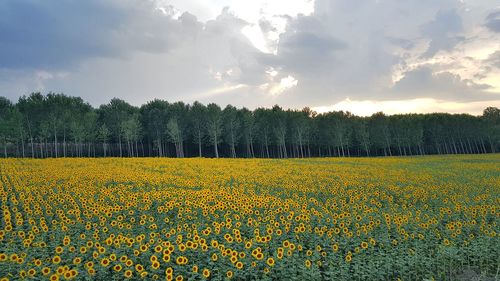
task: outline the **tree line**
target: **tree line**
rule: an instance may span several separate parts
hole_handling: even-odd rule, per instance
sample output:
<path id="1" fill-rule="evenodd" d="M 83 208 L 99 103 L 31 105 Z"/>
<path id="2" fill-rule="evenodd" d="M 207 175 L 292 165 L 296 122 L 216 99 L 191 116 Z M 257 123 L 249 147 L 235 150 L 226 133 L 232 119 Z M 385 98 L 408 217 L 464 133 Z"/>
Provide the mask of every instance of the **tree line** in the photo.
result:
<path id="1" fill-rule="evenodd" d="M 408 155 L 496 153 L 500 147 L 500 109 L 493 107 L 486 108 L 481 116 L 442 113 L 385 115 L 382 111 L 367 117 L 360 117 L 344 111 L 330 112 L 318 114 L 307 107 L 301 110 L 285 110 L 278 106 L 251 110 L 228 105 L 223 108 L 213 103 L 206 105 L 196 102 L 189 104 L 181 102 L 170 103 L 163 100 L 156 99 L 138 107 L 116 98 L 95 109 L 81 98 L 52 93 L 47 94 L 34 93 L 20 98 L 16 104 L 0 96 L 0 141 L 3 145 L 3 157 L 29 157 L 34 158 L 65 157 L 239 157 L 282 158 L 372 156 L 393 156 Z"/>

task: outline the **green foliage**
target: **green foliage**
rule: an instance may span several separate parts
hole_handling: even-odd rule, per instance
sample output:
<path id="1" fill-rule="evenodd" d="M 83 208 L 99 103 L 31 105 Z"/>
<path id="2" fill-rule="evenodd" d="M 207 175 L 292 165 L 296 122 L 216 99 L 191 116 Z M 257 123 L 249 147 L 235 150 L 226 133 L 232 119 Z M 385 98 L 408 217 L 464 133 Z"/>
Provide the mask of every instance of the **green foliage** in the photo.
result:
<path id="1" fill-rule="evenodd" d="M 171 103 L 156 99 L 138 108 L 116 98 L 95 110 L 80 98 L 51 93 L 45 96 L 39 93 L 21 97 L 15 105 L 3 97 L 0 103 L 2 110 L 0 118 L 0 134 L 3 138 L 4 155 L 22 157 L 103 156 L 105 148 L 96 149 L 97 143 L 108 143 L 108 156 L 138 156 L 141 150 L 141 156 L 170 156 L 183 157 L 188 156 L 229 157 L 296 158 L 334 156 L 348 157 L 353 156 L 409 156 L 431 154 L 469 154 L 494 153 L 500 150 L 500 109 L 493 107 L 485 109 L 482 116 L 440 113 L 426 114 L 401 114 L 389 116 L 379 112 L 369 117 L 359 117 L 344 111 L 317 113 L 307 107 L 301 110 L 284 109 L 277 105 L 271 108 L 258 108 L 253 111 L 228 105 L 224 109 L 213 103 L 206 106 L 196 101 L 191 105 L 180 102 Z M 104 124 L 109 132 L 104 141 L 98 138 L 98 132 Z M 82 151 L 81 146 L 89 147 L 87 152 Z"/>

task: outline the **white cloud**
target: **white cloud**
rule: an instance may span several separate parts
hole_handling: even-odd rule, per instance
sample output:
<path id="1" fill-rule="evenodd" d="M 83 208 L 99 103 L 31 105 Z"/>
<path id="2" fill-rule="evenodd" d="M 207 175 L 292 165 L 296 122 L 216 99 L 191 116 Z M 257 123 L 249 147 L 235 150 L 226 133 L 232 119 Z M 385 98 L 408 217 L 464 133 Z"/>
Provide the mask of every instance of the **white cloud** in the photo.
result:
<path id="1" fill-rule="evenodd" d="M 298 85 L 298 80 L 296 79 L 292 76 L 289 75 L 280 79 L 280 82 L 273 86 L 269 89 L 269 93 L 274 96 L 280 95 L 284 93 L 286 91 Z"/>

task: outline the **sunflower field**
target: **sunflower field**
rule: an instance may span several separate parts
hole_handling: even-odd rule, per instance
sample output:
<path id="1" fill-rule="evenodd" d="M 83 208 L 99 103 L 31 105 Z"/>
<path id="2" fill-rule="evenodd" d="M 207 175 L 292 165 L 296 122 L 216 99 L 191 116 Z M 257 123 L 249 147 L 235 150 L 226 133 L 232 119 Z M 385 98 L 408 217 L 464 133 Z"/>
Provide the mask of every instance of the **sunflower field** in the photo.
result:
<path id="1" fill-rule="evenodd" d="M 350 158 L 270 160 L 266 159 L 182 159 L 148 158 L 123 159 L 115 158 L 89 159 L 0 159 L 0 280 L 121 280 L 125 279 L 200 280 L 454 280 L 473 275 L 488 278 L 498 278 L 500 265 L 499 215 L 500 195 L 500 154 L 468 156 L 434 156 L 399 158 Z"/>

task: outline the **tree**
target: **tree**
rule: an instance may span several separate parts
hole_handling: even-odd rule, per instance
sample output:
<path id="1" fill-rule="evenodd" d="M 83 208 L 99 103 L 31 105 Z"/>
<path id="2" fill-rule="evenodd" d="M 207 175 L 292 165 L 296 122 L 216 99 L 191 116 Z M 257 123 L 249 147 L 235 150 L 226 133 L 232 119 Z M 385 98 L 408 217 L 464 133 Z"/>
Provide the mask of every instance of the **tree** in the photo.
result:
<path id="1" fill-rule="evenodd" d="M 48 124 L 48 120 L 46 112 L 47 110 L 45 107 L 45 97 L 41 93 L 37 92 L 38 93 L 33 93 L 28 96 L 24 96 L 20 97 L 17 104 L 17 108 L 18 108 L 23 117 L 23 126 L 27 127 L 28 138 L 29 138 L 31 154 L 29 155 L 33 158 L 36 157 L 34 145 L 35 147 L 34 139 L 38 136 L 40 127 L 40 123 L 45 122 Z"/>
<path id="2" fill-rule="evenodd" d="M 259 141 L 261 149 L 261 157 L 270 158 L 270 154 L 269 147 L 271 135 L 271 114 L 270 110 L 263 108 L 258 108 L 254 111 L 255 127 L 257 132 L 256 135 L 258 141 Z"/>
<path id="3" fill-rule="evenodd" d="M 145 135 L 149 143 L 153 145 L 153 150 L 156 151 L 157 156 L 161 157 L 165 156 L 164 149 L 163 137 L 166 130 L 166 125 L 168 121 L 168 113 L 169 103 L 161 100 L 156 99 L 140 107 L 140 118 L 142 126 Z"/>
<path id="4" fill-rule="evenodd" d="M 129 117 L 121 123 L 121 131 L 123 134 L 123 136 L 127 143 L 128 156 L 134 157 L 134 156 L 138 157 L 138 149 L 137 142 L 140 136 L 141 127 L 140 126 L 139 117 L 136 112 Z M 135 149 L 134 147 L 135 144 Z M 135 155 L 134 153 L 135 150 Z"/>
<path id="5" fill-rule="evenodd" d="M 238 115 L 238 111 L 234 106 L 229 105 L 224 108 L 221 115 L 222 120 L 224 135 L 226 143 L 228 143 L 230 148 L 230 153 L 232 158 L 236 158 L 236 153 L 235 146 L 239 143 L 240 137 L 240 132 L 239 132 L 241 125 L 240 120 Z"/>
<path id="6" fill-rule="evenodd" d="M 119 156 L 123 157 L 122 139 L 123 133 L 123 122 L 127 120 L 131 115 L 138 110 L 132 106 L 124 101 L 116 98 L 114 98 L 109 103 L 105 105 L 101 105 L 99 109 L 99 119 L 101 123 L 106 124 L 114 140 L 118 142 Z"/>
<path id="7" fill-rule="evenodd" d="M 170 118 L 167 124 L 167 133 L 170 139 L 174 144 L 176 149 L 176 155 L 179 159 L 183 157 L 183 149 L 182 144 L 183 140 L 181 135 L 182 133 L 178 123 L 178 119 L 175 117 L 171 117 L 173 118 Z"/>
<path id="8" fill-rule="evenodd" d="M 221 135 L 222 129 L 222 121 L 221 114 L 222 116 L 221 108 L 216 104 L 212 103 L 207 106 L 207 120 L 206 124 L 207 134 L 209 141 L 214 147 L 215 158 L 219 158 L 218 144 L 222 141 Z"/>
<path id="9" fill-rule="evenodd" d="M 89 158 L 92 154 L 95 158 L 95 150 L 94 143 L 97 141 L 98 127 L 97 119 L 98 121 L 98 116 L 94 109 L 84 114 L 82 121 L 84 129 L 84 139 L 87 143 L 87 155 Z"/>
<path id="10" fill-rule="evenodd" d="M 247 157 L 253 158 L 255 157 L 254 148 L 254 143 L 256 131 L 255 119 L 252 112 L 246 108 L 242 108 L 239 112 L 239 117 L 238 117 L 241 121 L 243 140 L 245 144 L 246 152 Z"/>
<path id="11" fill-rule="evenodd" d="M 102 143 L 103 151 L 103 156 L 106 157 L 107 147 L 107 143 L 109 139 L 110 133 L 110 132 L 106 125 L 104 124 L 102 124 L 99 128 L 96 135 L 96 139 L 100 142 Z"/>
<path id="12" fill-rule="evenodd" d="M 177 102 L 172 104 L 168 107 L 168 118 L 166 132 L 171 142 L 173 142 L 176 150 L 176 157 L 180 158 L 184 158 L 184 141 L 187 136 L 186 132 L 188 123 L 189 106 L 181 102 Z"/>
<path id="13" fill-rule="evenodd" d="M 175 146 L 176 157 L 185 157 L 191 154 L 203 157 L 203 145 L 213 146 L 213 157 L 261 157 L 265 158 L 308 157 L 405 155 L 493 153 L 500 149 L 500 109 L 493 107 L 486 108 L 482 116 L 442 113 L 385 115 L 381 111 L 369 117 L 357 117 L 348 112 L 336 111 L 318 114 L 307 107 L 301 110 L 283 109 L 277 105 L 271 108 L 240 109 L 228 104 L 223 110 L 215 103 L 205 106 L 197 101 L 191 105 L 180 102 L 171 103 L 156 99 L 137 108 L 116 98 L 96 109 L 81 98 L 52 93 L 33 93 L 22 97 L 15 103 L 0 97 L 0 152 L 4 157 L 15 156 L 38 158 L 54 157 L 139 156 L 168 156 Z"/>
<path id="14" fill-rule="evenodd" d="M 75 120 L 73 120 L 70 125 L 70 131 L 72 136 L 74 140 L 74 144 L 76 149 L 76 154 L 79 158 L 80 157 L 82 156 L 81 145 L 83 143 L 85 136 L 85 128 L 83 122 Z"/>
<path id="15" fill-rule="evenodd" d="M 366 119 L 358 117 L 354 119 L 353 130 L 353 137 L 357 143 L 366 154 L 366 156 L 370 156 L 370 148 L 371 144 L 370 141 L 370 137 L 367 124 Z"/>
<path id="16" fill-rule="evenodd" d="M 195 101 L 191 107 L 189 113 L 189 117 L 191 132 L 193 142 L 197 144 L 198 148 L 198 156 L 202 158 L 202 145 L 203 139 L 205 135 L 206 120 L 207 114 L 207 108 L 202 104 L 196 101 Z"/>
<path id="17" fill-rule="evenodd" d="M 482 118 L 484 123 L 486 124 L 485 128 L 485 132 L 489 132 L 487 134 L 488 141 L 490 145 L 491 152 L 494 153 L 497 151 L 497 147 L 500 145 L 500 109 L 493 107 L 487 107 L 483 112 Z"/>
<path id="18" fill-rule="evenodd" d="M 304 152 L 304 146 L 307 141 L 307 137 L 309 132 L 310 123 L 309 125 L 309 114 L 311 113 L 309 108 L 305 108 L 301 111 L 288 111 L 291 128 L 290 127 L 291 135 L 291 141 L 294 146 L 294 150 L 295 150 L 298 157 L 304 158 L 305 153 Z"/>
<path id="19" fill-rule="evenodd" d="M 287 122 L 286 115 L 282 108 L 276 105 L 271 109 L 272 115 L 273 131 L 279 151 L 279 158 L 288 158 L 286 143 L 287 129 Z"/>
<path id="20" fill-rule="evenodd" d="M 0 97 L 0 136 L 3 142 L 4 153 L 4 157 L 7 158 L 7 148 L 8 142 L 15 138 L 16 124 L 15 106 L 10 101 L 3 97 Z"/>
<path id="21" fill-rule="evenodd" d="M 372 115 L 370 119 L 369 126 L 369 133 L 371 137 L 371 142 L 375 147 L 383 150 L 385 156 L 389 155 L 392 156 L 391 145 L 390 133 L 388 120 L 385 114 L 381 112 L 379 112 Z"/>

